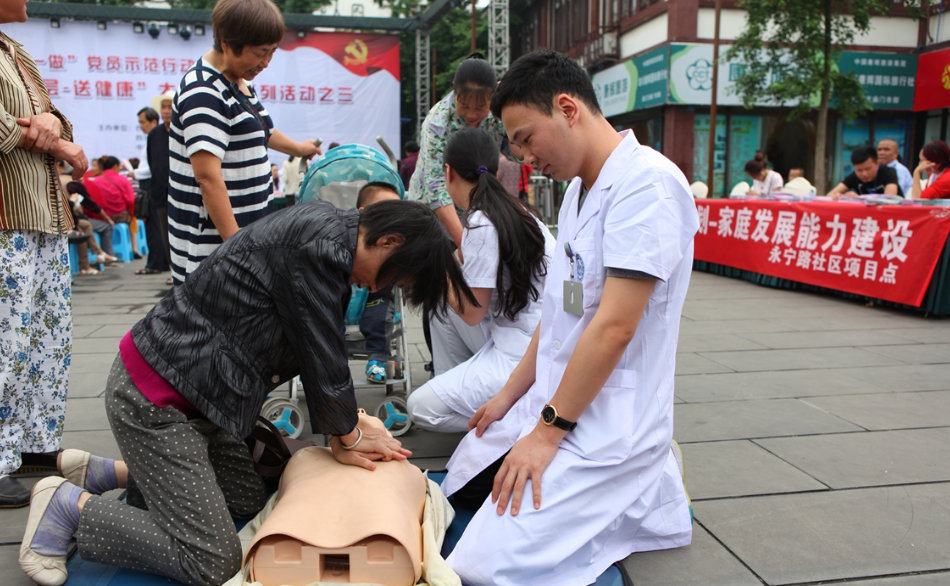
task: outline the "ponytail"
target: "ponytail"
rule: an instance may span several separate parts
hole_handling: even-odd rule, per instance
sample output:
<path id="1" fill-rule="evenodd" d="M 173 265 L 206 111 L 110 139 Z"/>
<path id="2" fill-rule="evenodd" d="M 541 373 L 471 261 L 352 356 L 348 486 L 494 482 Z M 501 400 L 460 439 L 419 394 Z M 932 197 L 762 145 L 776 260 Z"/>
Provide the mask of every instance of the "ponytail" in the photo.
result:
<path id="1" fill-rule="evenodd" d="M 496 177 L 500 155 L 498 144 L 486 131 L 472 128 L 463 130 L 453 135 L 446 144 L 443 155 L 444 162 L 463 178 L 476 184 L 470 193 L 470 202 L 464 225 L 468 228 L 468 218 L 474 211 L 481 211 L 495 227 L 498 235 L 499 264 L 496 279 L 496 288 L 499 303 L 498 312 L 511 321 L 532 301 L 537 301 L 541 293 L 535 283 L 547 275 L 545 252 L 545 240 L 541 227 L 520 201 L 508 193 Z"/>

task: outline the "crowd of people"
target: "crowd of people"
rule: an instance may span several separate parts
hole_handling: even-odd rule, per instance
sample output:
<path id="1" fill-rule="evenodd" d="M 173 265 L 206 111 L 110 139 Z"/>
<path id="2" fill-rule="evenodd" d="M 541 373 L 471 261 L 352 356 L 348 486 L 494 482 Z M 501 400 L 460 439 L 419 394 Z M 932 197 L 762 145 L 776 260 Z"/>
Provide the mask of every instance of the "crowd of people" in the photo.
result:
<path id="1" fill-rule="evenodd" d="M 926 143 L 918 155 L 920 162 L 912 173 L 904 164 L 900 155 L 898 142 L 890 138 L 880 140 L 876 146 L 860 146 L 851 151 L 850 159 L 853 170 L 828 192 L 827 196 L 834 200 L 845 197 L 875 196 L 895 196 L 912 200 L 943 199 L 950 197 L 950 175 L 944 176 L 943 172 L 950 163 L 950 147 L 943 140 L 936 140 Z M 783 182 L 782 175 L 773 169 L 762 151 L 757 151 L 754 159 L 747 162 L 744 169 L 753 183 L 741 182 L 733 188 L 732 195 L 762 196 L 779 193 L 788 193 L 794 195 L 815 195 L 814 188 L 805 178 L 804 169 L 792 167 L 789 171 L 788 182 Z"/>
<path id="2" fill-rule="evenodd" d="M 679 318 L 688 288 L 698 221 L 689 186 L 680 169 L 658 152 L 641 147 L 631 130 L 618 133 L 603 116 L 586 70 L 566 56 L 545 49 L 522 56 L 499 81 L 489 63 L 476 54 L 459 63 L 451 90 L 427 115 L 417 144 L 408 144 L 397 184 L 368 184 L 361 189 L 355 210 L 342 210 L 320 201 L 274 210 L 275 188 L 286 198 L 299 196 L 300 172 L 323 150 L 312 140 L 296 142 L 278 130 L 249 82 L 266 68 L 284 33 L 283 16 L 271 0 L 219 0 L 212 11 L 213 49 L 199 58 L 177 87 L 138 112 L 147 143 L 138 165 L 124 174 L 116 157 L 97 158 L 88 174 L 85 154 L 72 140 L 69 122 L 53 106 L 33 63 L 20 45 L 0 32 L 3 117 L 0 162 L 4 296 L 0 474 L 0 506 L 32 505 L 20 551 L 20 566 L 37 584 L 63 584 L 69 542 L 75 537 L 82 559 L 165 576 L 189 584 L 221 584 L 239 572 L 243 553 L 231 519 L 254 516 L 267 495 L 245 442 L 269 393 L 299 374 L 313 432 L 327 435 L 336 461 L 373 470 L 378 461 L 404 460 L 412 454 L 382 429 L 360 426 L 342 329 L 352 284 L 370 291 L 362 328 L 368 339 L 385 339 L 392 327 L 388 308 L 394 286 L 423 314 L 431 335 L 435 376 L 409 396 L 413 422 L 436 432 L 468 432 L 449 462 L 443 491 L 476 513 L 447 562 L 466 584 L 591 584 L 609 565 L 633 552 L 684 546 L 691 540 L 691 516 L 679 452 L 672 437 L 674 359 Z M 171 270 L 173 288 L 121 341 L 103 394 L 106 414 L 123 459 L 113 460 L 78 450 L 61 451 L 71 340 L 67 235 L 76 227 L 102 263 L 114 259 L 107 234 L 116 223 L 136 224 L 134 180 L 143 194 L 149 256 L 144 275 Z M 526 190 L 525 164 L 569 184 L 560 213 L 557 240 L 518 197 Z M 60 472 L 38 482 L 31 495 L 12 475 L 31 468 Z M 382 378 L 388 347 L 373 347 L 367 377 Z M 291 156 L 282 172 L 267 159 L 268 147 Z M 774 178 L 758 167 L 755 188 L 768 191 Z M 128 503 L 100 496 L 122 486 L 130 491 Z M 2 22 L 26 20 L 23 9 L 0 11 Z"/>

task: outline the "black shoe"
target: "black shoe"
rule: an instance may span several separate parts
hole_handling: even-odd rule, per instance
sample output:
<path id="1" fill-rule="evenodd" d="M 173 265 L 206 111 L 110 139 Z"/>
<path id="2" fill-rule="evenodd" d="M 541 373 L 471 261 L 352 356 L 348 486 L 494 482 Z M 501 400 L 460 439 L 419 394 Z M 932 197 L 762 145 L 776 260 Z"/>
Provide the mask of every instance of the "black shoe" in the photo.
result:
<path id="1" fill-rule="evenodd" d="M 133 258 L 137 260 L 140 259 L 144 258 L 143 257 L 140 253 L 136 252 L 133 252 Z"/>
<path id="2" fill-rule="evenodd" d="M 20 508 L 28 505 L 31 497 L 31 490 L 25 487 L 15 479 L 9 476 L 4 476 L 0 478 L 0 508 Z"/>
<path id="3" fill-rule="evenodd" d="M 53 472 L 57 472 L 57 458 L 62 449 L 51 452 L 39 453 L 21 453 L 21 467 L 14 472 L 13 475 L 32 473 Z"/>

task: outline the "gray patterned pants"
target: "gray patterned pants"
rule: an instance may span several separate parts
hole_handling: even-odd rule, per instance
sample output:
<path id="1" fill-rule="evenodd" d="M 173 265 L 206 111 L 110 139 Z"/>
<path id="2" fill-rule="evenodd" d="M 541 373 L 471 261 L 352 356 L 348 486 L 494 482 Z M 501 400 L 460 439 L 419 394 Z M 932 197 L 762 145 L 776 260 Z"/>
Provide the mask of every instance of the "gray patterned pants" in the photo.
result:
<path id="1" fill-rule="evenodd" d="M 222 584 L 240 570 L 242 551 L 232 518 L 250 518 L 262 508 L 266 500 L 266 490 L 255 470 L 247 446 L 203 418 L 188 419 L 174 407 L 158 408 L 144 397 L 131 380 L 121 360 L 118 356 L 110 373 L 105 396 L 107 415 L 124 460 L 148 504 L 148 511 L 141 510 L 109 498 L 93 496 L 84 505 L 77 537 L 81 559 L 162 575 L 192 585 Z"/>

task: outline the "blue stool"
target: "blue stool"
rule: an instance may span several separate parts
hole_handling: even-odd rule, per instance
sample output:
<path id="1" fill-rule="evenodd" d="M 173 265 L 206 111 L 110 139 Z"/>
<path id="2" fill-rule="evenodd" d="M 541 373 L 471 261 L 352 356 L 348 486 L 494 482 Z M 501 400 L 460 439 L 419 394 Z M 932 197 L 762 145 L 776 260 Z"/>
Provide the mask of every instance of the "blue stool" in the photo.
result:
<path id="1" fill-rule="evenodd" d="M 126 223 L 115 223 L 113 231 L 113 247 L 116 257 L 125 262 L 131 262 L 133 258 L 129 225 Z"/>
<path id="2" fill-rule="evenodd" d="M 137 227 L 138 249 L 141 255 L 145 256 L 149 254 L 149 249 L 147 243 L 147 239 L 145 235 L 145 222 L 141 219 L 137 219 Z"/>
<path id="3" fill-rule="evenodd" d="M 69 256 L 70 270 L 71 274 L 78 274 L 79 270 L 78 255 L 78 249 L 77 244 L 71 243 L 69 246 Z M 87 252 L 90 266 L 102 271 L 103 267 L 98 262 L 98 257 L 91 250 L 91 248 L 87 247 Z M 98 233 L 94 233 L 93 235 L 96 240 L 96 242 L 101 244 L 101 240 Z"/>

